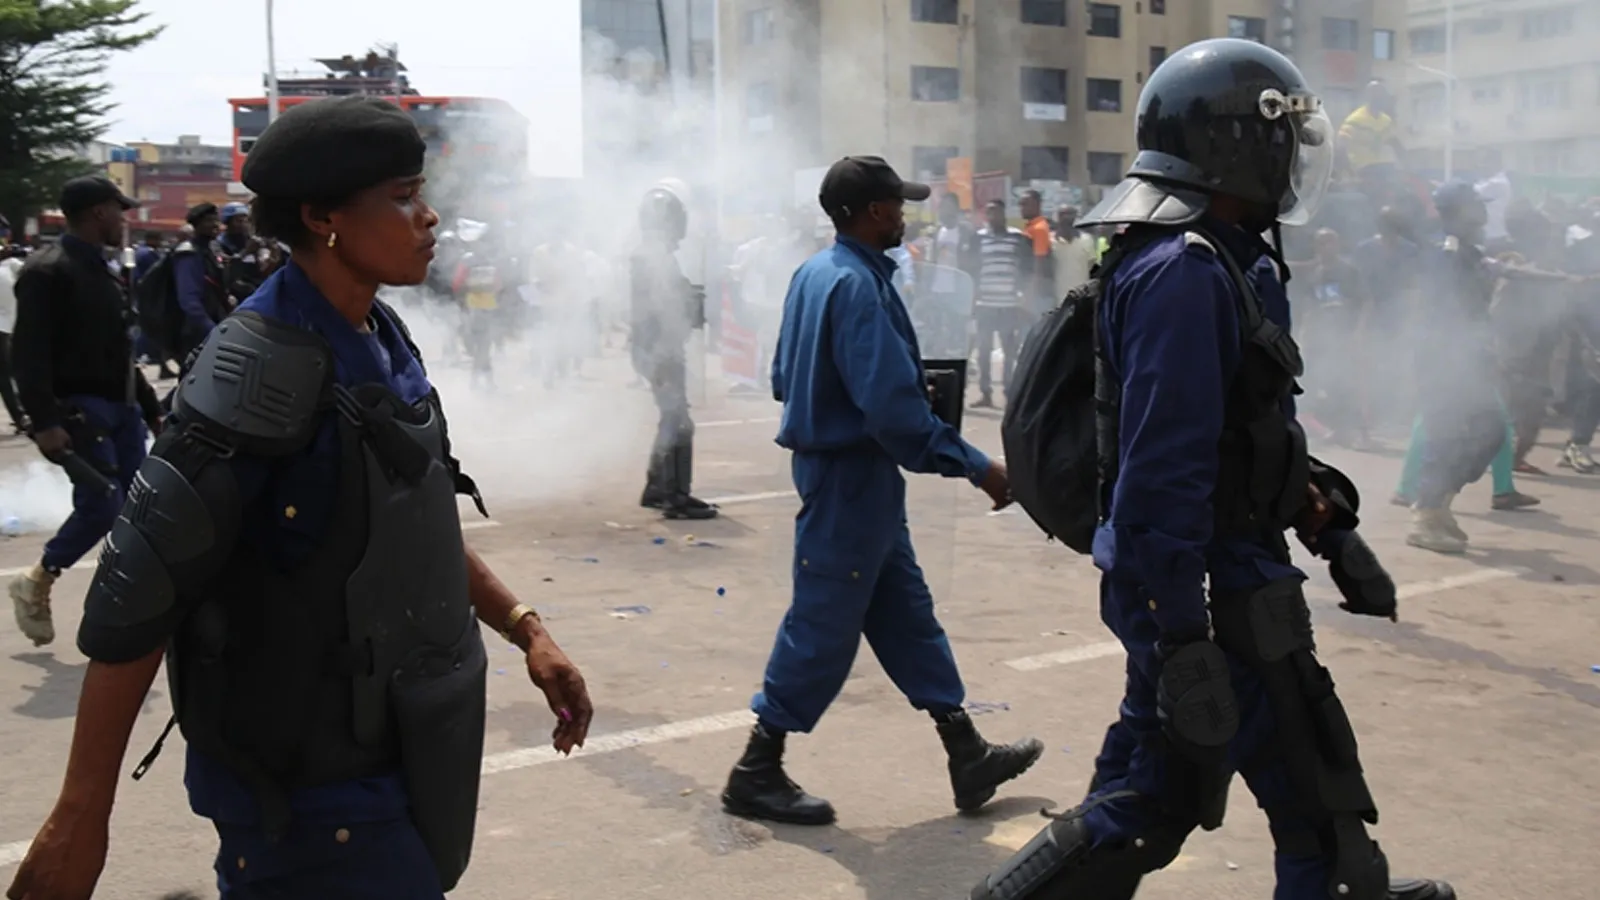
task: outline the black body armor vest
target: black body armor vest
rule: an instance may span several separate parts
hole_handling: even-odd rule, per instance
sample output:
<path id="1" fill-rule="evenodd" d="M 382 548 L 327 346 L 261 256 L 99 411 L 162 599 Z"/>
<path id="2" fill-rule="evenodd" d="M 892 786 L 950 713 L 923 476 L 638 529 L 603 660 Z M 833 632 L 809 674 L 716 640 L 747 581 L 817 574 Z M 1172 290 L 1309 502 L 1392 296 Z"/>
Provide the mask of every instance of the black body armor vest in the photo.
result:
<path id="1" fill-rule="evenodd" d="M 1283 533 L 1305 506 L 1311 473 L 1306 439 L 1302 426 L 1285 412 L 1289 401 L 1298 391 L 1296 380 L 1304 371 L 1299 347 L 1287 331 L 1264 315 L 1258 294 L 1222 241 L 1193 224 L 1181 229 L 1207 244 L 1227 269 L 1238 294 L 1237 308 L 1241 327 L 1241 357 L 1226 394 L 1223 431 L 1219 443 L 1219 472 L 1212 496 L 1216 535 L 1263 539 L 1288 553 Z M 1112 492 L 1119 469 L 1121 385 L 1106 359 L 1097 328 L 1095 400 L 1102 522 L 1109 515 Z M 1102 294 L 1097 315 L 1104 315 L 1105 291 L 1109 290 L 1116 265 L 1159 237 L 1174 233 L 1169 229 L 1142 229 L 1121 239 L 1127 246 L 1114 248 L 1101 271 Z"/>
<path id="2" fill-rule="evenodd" d="M 487 659 L 468 591 L 466 560 L 455 497 L 465 482 L 449 456 L 445 420 L 435 392 L 413 407 L 377 383 L 348 390 L 329 382 L 306 430 L 311 436 L 331 415 L 338 434 L 337 498 L 320 544 L 302 564 L 285 572 L 247 542 L 240 542 L 220 572 L 208 580 L 168 652 L 168 669 L 178 724 L 190 745 L 224 764 L 247 784 L 259 800 L 267 833 L 280 836 L 289 824 L 288 794 L 295 789 L 399 772 L 405 780 L 412 814 L 448 891 L 465 870 L 472 842 L 483 744 Z M 192 370 L 204 379 L 208 371 L 229 372 L 207 345 Z M 181 414 L 186 391 L 203 391 L 187 380 L 177 399 Z"/>

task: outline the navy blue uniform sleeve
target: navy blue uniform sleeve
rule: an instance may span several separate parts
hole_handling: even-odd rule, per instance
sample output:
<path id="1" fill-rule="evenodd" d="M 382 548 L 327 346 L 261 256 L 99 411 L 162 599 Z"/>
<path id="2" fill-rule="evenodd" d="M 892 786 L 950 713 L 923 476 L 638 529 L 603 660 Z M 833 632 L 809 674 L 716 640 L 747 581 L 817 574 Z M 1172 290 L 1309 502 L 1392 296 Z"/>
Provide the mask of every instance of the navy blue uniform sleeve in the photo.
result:
<path id="1" fill-rule="evenodd" d="M 93 661 L 116 664 L 140 659 L 164 646 L 193 607 L 201 588 L 220 571 L 234 551 L 236 541 L 225 544 L 219 541 L 195 558 L 168 568 L 177 600 L 164 613 L 135 625 L 105 623 L 90 614 L 91 606 L 87 606 L 78 631 L 77 642 L 80 652 Z M 266 487 L 272 463 L 257 457 L 235 456 L 225 460 L 216 458 L 206 465 L 227 467 L 236 487 L 241 518 L 249 514 Z M 218 527 L 215 531 L 238 535 L 241 528 Z M 202 471 L 197 480 L 202 484 L 213 474 Z M 158 443 L 151 455 L 160 456 L 165 445 Z M 94 578 L 107 577 L 98 570 Z M 183 522 L 175 522 L 176 527 L 185 527 Z"/>
<path id="2" fill-rule="evenodd" d="M 955 428 L 936 417 L 928 401 L 923 376 L 907 342 L 895 328 L 873 282 L 865 276 L 850 274 L 840 280 L 828 300 L 828 318 L 835 361 L 849 397 L 863 414 L 866 431 L 903 468 L 914 473 L 935 473 L 948 477 L 965 476 L 977 482 L 987 473 L 990 463 L 986 456 L 962 438 Z"/>
<path id="3" fill-rule="evenodd" d="M 1204 591 L 1206 568 L 1205 551 L 1213 532 L 1212 494 L 1218 474 L 1219 442 L 1223 427 L 1226 385 L 1238 353 L 1239 331 L 1233 284 L 1205 249 L 1190 248 L 1168 263 L 1162 264 L 1131 286 L 1115 346 L 1122 385 L 1119 470 L 1112 497 L 1112 516 L 1118 546 L 1128 548 L 1159 625 L 1167 633 L 1191 632 L 1207 625 Z"/>
<path id="4" fill-rule="evenodd" d="M 206 276 L 204 260 L 196 253 L 186 253 L 174 257 L 172 264 L 178 303 L 187 320 L 200 336 L 208 335 L 214 324 L 205 307 Z"/>

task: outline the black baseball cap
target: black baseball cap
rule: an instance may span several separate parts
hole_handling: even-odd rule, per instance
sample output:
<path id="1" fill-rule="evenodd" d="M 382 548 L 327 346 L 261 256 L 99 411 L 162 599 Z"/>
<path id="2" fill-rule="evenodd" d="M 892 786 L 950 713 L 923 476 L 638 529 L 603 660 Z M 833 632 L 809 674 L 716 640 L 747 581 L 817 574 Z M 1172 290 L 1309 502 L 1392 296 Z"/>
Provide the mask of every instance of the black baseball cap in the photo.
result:
<path id="1" fill-rule="evenodd" d="M 872 202 L 893 199 L 923 202 L 931 196 L 931 188 L 925 184 L 904 181 L 883 158 L 875 156 L 853 156 L 843 158 L 831 166 L 822 181 L 819 198 L 823 210 L 831 216 L 853 214 Z"/>
<path id="2" fill-rule="evenodd" d="M 123 210 L 137 208 L 140 204 L 136 201 L 124 195 L 112 181 L 103 176 L 84 176 L 69 180 L 63 187 L 60 196 L 59 208 L 63 215 L 70 217 L 103 203 L 116 200 Z"/>

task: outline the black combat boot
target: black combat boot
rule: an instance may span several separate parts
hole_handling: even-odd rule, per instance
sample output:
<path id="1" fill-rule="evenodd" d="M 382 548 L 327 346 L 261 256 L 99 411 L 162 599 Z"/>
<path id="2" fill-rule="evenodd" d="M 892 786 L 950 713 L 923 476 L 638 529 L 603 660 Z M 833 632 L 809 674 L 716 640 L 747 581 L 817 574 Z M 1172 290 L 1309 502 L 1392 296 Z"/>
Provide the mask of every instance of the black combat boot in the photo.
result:
<path id="1" fill-rule="evenodd" d="M 1041 741 L 1030 738 L 1005 746 L 992 744 L 983 739 L 965 711 L 934 716 L 938 731 L 949 758 L 948 765 L 956 807 L 965 813 L 976 810 L 993 797 L 998 786 L 1022 774 L 1037 761 L 1044 749 Z"/>
<path id="2" fill-rule="evenodd" d="M 684 496 L 679 498 L 666 500 L 662 507 L 665 518 L 673 520 L 707 520 L 717 518 L 720 512 L 719 508 L 715 505 L 691 496 Z"/>
<path id="3" fill-rule="evenodd" d="M 1451 885 L 1445 882 L 1421 879 L 1397 879 L 1391 881 L 1388 893 L 1388 900 L 1456 900 L 1456 893 Z"/>
<path id="4" fill-rule="evenodd" d="M 801 825 L 828 825 L 835 821 L 835 811 L 828 801 L 808 794 L 788 778 L 782 767 L 785 732 L 769 731 L 759 723 L 753 729 L 745 753 L 732 771 L 722 796 L 724 810 L 735 816 Z"/>

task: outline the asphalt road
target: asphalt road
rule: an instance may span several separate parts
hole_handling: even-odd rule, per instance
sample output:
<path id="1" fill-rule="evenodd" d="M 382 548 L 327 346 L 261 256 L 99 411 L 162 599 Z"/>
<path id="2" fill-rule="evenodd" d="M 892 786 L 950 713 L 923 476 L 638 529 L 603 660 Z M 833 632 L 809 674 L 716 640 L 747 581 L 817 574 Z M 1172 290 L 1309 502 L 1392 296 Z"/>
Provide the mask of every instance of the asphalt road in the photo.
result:
<path id="1" fill-rule="evenodd" d="M 998 740 L 1036 734 L 1049 748 L 1040 763 L 977 816 L 956 815 L 933 726 L 911 710 L 865 651 L 842 695 L 814 735 L 791 740 L 790 775 L 839 807 L 839 824 L 819 830 L 749 823 L 723 815 L 716 798 L 751 721 L 746 711 L 787 599 L 792 499 L 785 456 L 773 444 L 775 404 L 717 394 L 699 406 L 698 492 L 724 501 L 725 517 L 705 524 L 664 523 L 636 506 L 654 413 L 614 358 L 583 382 L 547 389 L 520 372 L 503 372 L 499 394 L 469 397 L 457 372 L 437 365 L 460 457 L 484 485 L 494 519 L 472 522 L 469 540 L 525 601 L 534 604 L 587 677 L 598 711 L 587 749 L 567 760 L 548 751 L 551 714 L 522 674 L 517 653 L 493 643 L 488 746 L 474 864 L 454 897 L 477 900 L 819 897 L 877 900 L 964 897 L 974 881 L 1037 832 L 1041 807 L 1075 803 L 1122 688 L 1121 656 L 1099 621 L 1093 568 L 1042 537 L 1022 514 L 990 515 L 981 495 L 963 483 L 916 479 L 912 518 L 943 621 L 953 639 L 979 728 Z M 1457 507 L 1475 542 L 1467 557 L 1444 558 L 1404 547 L 1405 512 L 1381 504 L 1398 472 L 1397 453 L 1327 453 L 1361 483 L 1369 500 L 1365 531 L 1403 587 L 1400 624 L 1351 618 L 1335 609 L 1330 581 L 1318 570 L 1311 585 L 1321 647 L 1355 723 L 1383 821 L 1377 832 L 1396 872 L 1450 878 L 1466 898 L 1591 898 L 1600 879 L 1600 858 L 1586 851 L 1600 823 L 1600 690 L 1596 555 L 1600 480 L 1559 474 L 1520 485 L 1545 501 L 1537 513 L 1488 513 L 1488 481 L 1470 488 Z M 85 562 L 65 576 L 56 590 L 60 641 L 35 651 L 6 619 L 0 629 L 0 881 L 7 880 L 57 793 L 84 663 L 70 641 L 92 565 Z M 146 899 L 183 888 L 213 897 L 213 834 L 187 811 L 176 737 L 145 781 L 124 780 L 112 827 L 112 854 L 97 897 Z M 1271 896 L 1271 848 L 1263 819 L 1240 786 L 1224 829 L 1194 837 L 1173 867 L 1148 879 L 1142 897 L 1194 900 Z M 0 445 L 0 513 L 22 496 L 38 516 L 64 505 L 59 485 L 20 481 L 32 451 L 17 440 Z M 134 733 L 128 769 L 154 738 L 169 714 L 160 681 Z M 29 533 L 0 542 L 0 566 L 7 576 L 35 561 L 45 534 Z M 982 447 L 998 452 L 997 419 L 973 414 L 966 433 Z"/>

